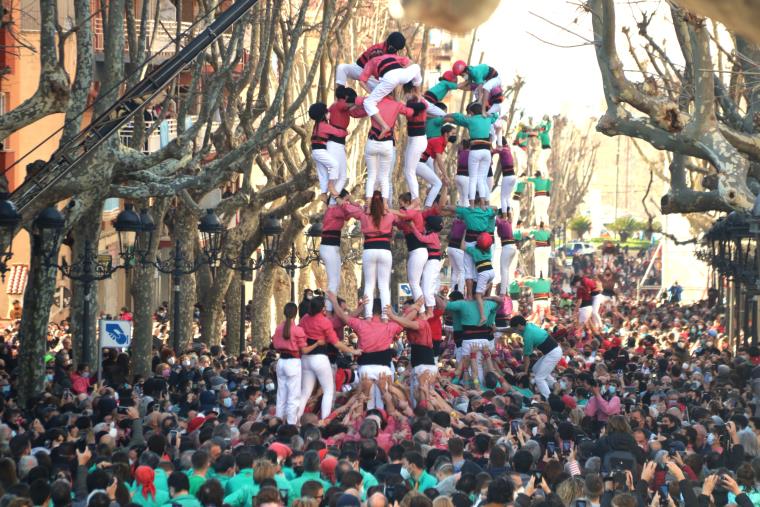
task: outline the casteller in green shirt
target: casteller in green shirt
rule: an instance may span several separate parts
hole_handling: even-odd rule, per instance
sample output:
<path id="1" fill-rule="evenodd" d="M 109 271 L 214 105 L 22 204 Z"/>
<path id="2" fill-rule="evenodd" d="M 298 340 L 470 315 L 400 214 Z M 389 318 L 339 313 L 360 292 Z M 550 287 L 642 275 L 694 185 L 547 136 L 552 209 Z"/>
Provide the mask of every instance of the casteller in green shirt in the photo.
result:
<path id="1" fill-rule="evenodd" d="M 497 121 L 498 121 L 498 115 L 494 113 L 487 116 L 481 114 L 465 116 L 464 114 L 458 113 L 454 113 L 449 116 L 455 124 L 462 126 L 468 129 L 471 140 L 481 140 L 490 138 L 490 133 L 491 125 Z"/>
<path id="2" fill-rule="evenodd" d="M 523 330 L 516 330 L 517 333 L 523 337 L 523 343 L 524 355 L 528 356 L 533 352 L 534 348 L 542 344 L 545 340 L 549 338 L 549 335 L 547 331 L 532 323 L 527 322 Z"/>
<path id="3" fill-rule="evenodd" d="M 462 326 L 478 326 L 480 322 L 480 314 L 476 300 L 460 300 L 447 303 L 445 311 L 450 313 L 454 316 L 458 316 L 459 321 Z M 484 312 L 486 316 L 486 326 L 491 326 L 495 325 L 496 314 L 500 304 L 487 298 L 483 303 L 484 305 Z"/>
<path id="4" fill-rule="evenodd" d="M 549 243 L 551 236 L 551 232 L 545 229 L 537 229 L 530 231 L 530 236 L 536 241 Z"/>
<path id="5" fill-rule="evenodd" d="M 532 177 L 527 180 L 532 183 L 534 187 L 534 192 L 544 192 L 548 193 L 551 188 L 551 180 L 549 179 L 534 177 Z"/>
<path id="6" fill-rule="evenodd" d="M 428 116 L 425 124 L 426 134 L 426 138 L 431 139 L 442 135 L 441 129 L 445 122 L 443 117 L 434 117 Z"/>
<path id="7" fill-rule="evenodd" d="M 539 279 L 525 281 L 524 285 L 530 288 L 534 295 L 539 294 L 544 294 L 542 295 L 550 294 L 551 290 L 551 280 L 543 278 L 537 278 Z"/>
<path id="8" fill-rule="evenodd" d="M 426 93 L 434 96 L 438 101 L 442 101 L 450 91 L 456 90 L 458 86 L 456 82 L 449 81 L 444 79 L 440 79 L 438 83 L 431 87 Z"/>
<path id="9" fill-rule="evenodd" d="M 481 232 L 492 232 L 495 226 L 496 209 L 488 207 L 490 208 L 483 209 L 478 207 L 472 208 L 457 206 L 455 210 L 456 212 L 456 216 L 463 220 L 468 231 Z"/>
<path id="10" fill-rule="evenodd" d="M 201 503 L 198 500 L 195 496 L 188 493 L 178 495 L 174 496 L 162 507 L 176 507 L 177 504 L 181 507 L 202 507 Z"/>
<path id="11" fill-rule="evenodd" d="M 466 69 L 467 74 L 471 83 L 479 85 L 485 83 L 489 75 L 497 76 L 498 74 L 493 68 L 486 64 L 481 64 L 473 66 L 467 66 Z"/>

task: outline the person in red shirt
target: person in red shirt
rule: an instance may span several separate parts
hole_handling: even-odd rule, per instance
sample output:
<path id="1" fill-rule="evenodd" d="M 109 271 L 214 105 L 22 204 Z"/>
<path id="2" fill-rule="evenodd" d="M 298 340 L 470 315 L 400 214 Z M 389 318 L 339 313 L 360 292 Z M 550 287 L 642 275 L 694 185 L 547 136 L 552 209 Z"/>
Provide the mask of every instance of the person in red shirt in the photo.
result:
<path id="1" fill-rule="evenodd" d="M 382 376 L 392 376 L 392 371 L 390 367 L 393 355 L 391 347 L 395 337 L 403 330 L 399 324 L 382 319 L 383 309 L 380 299 L 375 299 L 370 308 L 372 314 L 370 319 L 360 319 L 347 314 L 337 303 L 336 295 L 328 291 L 327 295 L 332 301 L 335 308 L 335 315 L 345 322 L 356 333 L 358 340 L 357 346 L 362 352 L 357 361 L 359 367 L 357 373 L 359 378 L 367 378 L 375 382 Z M 368 410 L 375 408 L 384 409 L 382 394 L 375 384 L 370 392 L 370 396 L 367 406 Z"/>
<path id="2" fill-rule="evenodd" d="M 576 309 L 578 313 L 578 322 L 581 328 L 588 328 L 591 332 L 595 332 L 594 329 L 595 324 L 592 318 L 593 309 L 592 302 L 593 299 L 592 292 L 596 291 L 596 282 L 588 277 L 582 276 L 575 276 L 571 281 L 571 285 L 576 291 Z"/>
<path id="3" fill-rule="evenodd" d="M 453 142 L 457 139 L 454 137 L 449 138 L 448 133 L 454 130 L 454 126 L 450 124 L 446 124 L 441 127 L 442 135 L 438 137 L 427 139 L 427 145 L 425 150 L 422 155 L 416 163 L 415 170 L 413 177 L 414 184 L 417 185 L 417 176 L 422 178 L 428 183 L 429 188 L 424 205 L 427 208 L 432 207 L 434 203 L 444 185 L 448 187 L 448 180 L 446 176 L 445 160 L 444 153 L 449 142 Z"/>
<path id="4" fill-rule="evenodd" d="M 350 88 L 343 88 L 336 91 L 336 101 L 328 108 L 329 116 L 329 121 L 332 126 L 347 131 L 351 119 L 350 110 L 353 106 L 357 96 L 356 92 Z M 336 192 L 340 193 L 344 189 L 347 179 L 347 163 L 345 147 L 346 136 L 329 135 L 326 145 L 327 152 L 337 161 L 338 167 L 338 173 L 337 180 L 334 185 Z"/>
<path id="5" fill-rule="evenodd" d="M 299 415 L 302 415 L 316 383 L 318 381 L 323 391 L 321 405 L 321 418 L 325 419 L 331 413 L 335 388 L 332 368 L 329 360 L 327 347 L 333 346 L 341 352 L 358 356 L 361 352 L 344 344 L 336 334 L 331 321 L 326 317 L 324 298 L 320 297 L 313 297 L 310 301 L 308 314 L 302 317 L 299 323 L 305 334 L 307 345 L 317 345 L 301 357 L 302 374 L 301 395 Z"/>
<path id="6" fill-rule="evenodd" d="M 322 220 L 322 228 L 321 241 L 319 250 L 320 258 L 325 267 L 327 278 L 327 289 L 336 293 L 339 292 L 342 263 L 340 247 L 341 234 L 346 221 L 350 218 L 351 214 L 361 211 L 360 207 L 350 201 L 348 193 L 344 188 L 339 195 L 335 205 L 328 206 Z M 328 300 L 327 305 L 327 312 L 332 311 L 332 305 Z"/>
<path id="7" fill-rule="evenodd" d="M 276 366 L 277 386 L 276 416 L 285 420 L 290 424 L 297 424 L 301 394 L 301 354 L 309 352 L 319 345 L 324 345 L 324 341 L 316 342 L 311 345 L 307 345 L 305 331 L 294 323 L 298 313 L 298 308 L 296 304 L 291 302 L 286 304 L 284 308 L 285 321 L 277 326 L 272 337 L 272 347 L 280 354 Z"/>
<path id="8" fill-rule="evenodd" d="M 413 369 L 411 379 L 411 393 L 413 401 L 423 398 L 415 392 L 419 383 L 419 378 L 427 371 L 437 377 L 438 369 L 435 359 L 433 347 L 432 332 L 425 314 L 420 312 L 423 305 L 422 299 L 412 303 L 407 301 L 404 306 L 404 314 L 400 316 L 395 314 L 390 306 L 386 308 L 386 312 L 391 320 L 406 328 L 407 339 L 411 350 L 410 362 Z"/>
<path id="9" fill-rule="evenodd" d="M 377 84 L 364 101 L 363 106 L 368 116 L 372 117 L 380 127 L 380 137 L 387 135 L 393 126 L 386 123 L 378 107 L 379 102 L 384 98 L 392 94 L 396 87 L 411 83 L 419 96 L 418 88 L 422 83 L 420 66 L 412 62 L 409 58 L 395 55 L 382 55 L 372 59 L 366 64 L 360 77 L 359 82 L 365 90 L 370 91 L 368 80 L 373 77 L 379 80 Z"/>
<path id="10" fill-rule="evenodd" d="M 387 203 L 390 196 L 390 182 L 391 168 L 395 155 L 395 142 L 392 130 L 400 114 L 409 118 L 426 106 L 422 103 L 417 103 L 409 107 L 388 97 L 384 97 L 377 105 L 379 113 L 372 117 L 371 126 L 365 148 L 365 160 L 367 168 L 365 195 L 369 201 L 378 183 L 383 197 Z M 367 117 L 367 111 L 361 107 L 367 99 L 359 96 L 356 100 L 356 106 L 352 109 L 350 114 L 354 117 Z M 391 127 L 387 130 L 383 130 L 383 125 Z M 383 121 L 382 125 L 378 120 L 379 116 Z"/>
<path id="11" fill-rule="evenodd" d="M 358 80 L 367 62 L 376 57 L 386 54 L 394 54 L 405 48 L 405 38 L 401 32 L 392 32 L 384 42 L 375 44 L 367 48 L 360 56 L 355 63 L 349 64 L 339 64 L 336 69 L 336 93 L 347 84 L 348 79 Z M 372 89 L 376 86 L 377 80 L 372 79 L 367 83 Z"/>
<path id="12" fill-rule="evenodd" d="M 370 301 L 374 299 L 375 288 L 377 288 L 383 307 L 389 304 L 391 299 L 390 284 L 392 265 L 391 240 L 393 227 L 396 222 L 396 216 L 388 209 L 380 192 L 376 191 L 371 199 L 368 213 L 361 210 L 350 213 L 353 218 L 359 220 L 361 229 L 364 236 L 364 245 L 362 257 L 362 263 L 364 278 L 364 299 Z M 367 319 L 371 317 L 371 308 L 365 308 L 365 315 Z"/>
<path id="13" fill-rule="evenodd" d="M 436 300 L 435 296 L 438 290 L 440 284 L 441 250 L 440 233 L 443 226 L 443 221 L 441 215 L 428 215 L 425 219 L 425 229 L 424 233 L 420 232 L 414 223 L 411 224 L 412 233 L 418 241 L 422 243 L 427 249 L 427 259 L 422 272 L 422 291 L 424 298 L 424 309 L 426 309 L 426 318 L 431 318 L 433 315 L 433 310 L 436 306 Z"/>
<path id="14" fill-rule="evenodd" d="M 433 310 L 432 315 L 428 319 L 428 323 L 430 326 L 433 341 L 434 357 L 436 364 L 438 363 L 438 359 L 442 353 L 443 335 L 443 317 L 445 313 L 443 309 L 437 306 Z"/>
<path id="15" fill-rule="evenodd" d="M 316 166 L 320 190 L 327 203 L 330 197 L 336 198 L 340 192 L 335 187 L 339 177 L 339 162 L 327 150 L 327 143 L 330 136 L 336 136 L 345 138 L 347 134 L 346 130 L 332 126 L 329 122 L 329 114 L 328 107 L 323 103 L 319 102 L 309 106 L 309 117 L 315 121 L 311 138 L 312 157 Z"/>

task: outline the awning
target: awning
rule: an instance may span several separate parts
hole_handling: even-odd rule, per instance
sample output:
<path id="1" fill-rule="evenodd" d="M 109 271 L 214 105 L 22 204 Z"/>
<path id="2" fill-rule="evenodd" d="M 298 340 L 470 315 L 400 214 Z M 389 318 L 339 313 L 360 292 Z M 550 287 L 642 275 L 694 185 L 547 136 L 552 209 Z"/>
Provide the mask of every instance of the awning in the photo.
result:
<path id="1" fill-rule="evenodd" d="M 28 265 L 11 265 L 6 278 L 7 282 L 6 287 L 6 293 L 10 295 L 23 295 L 25 289 L 27 284 L 28 276 Z"/>

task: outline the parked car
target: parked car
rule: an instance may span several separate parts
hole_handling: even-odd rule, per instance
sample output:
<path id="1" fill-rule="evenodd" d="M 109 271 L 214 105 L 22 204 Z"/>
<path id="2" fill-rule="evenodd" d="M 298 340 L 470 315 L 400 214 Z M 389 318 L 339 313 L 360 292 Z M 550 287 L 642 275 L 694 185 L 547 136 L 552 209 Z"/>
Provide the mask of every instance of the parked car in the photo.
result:
<path id="1" fill-rule="evenodd" d="M 564 252 L 566 256 L 571 257 L 576 254 L 583 255 L 594 255 L 596 252 L 596 248 L 593 244 L 584 242 L 571 242 L 562 246 L 561 248 Z"/>

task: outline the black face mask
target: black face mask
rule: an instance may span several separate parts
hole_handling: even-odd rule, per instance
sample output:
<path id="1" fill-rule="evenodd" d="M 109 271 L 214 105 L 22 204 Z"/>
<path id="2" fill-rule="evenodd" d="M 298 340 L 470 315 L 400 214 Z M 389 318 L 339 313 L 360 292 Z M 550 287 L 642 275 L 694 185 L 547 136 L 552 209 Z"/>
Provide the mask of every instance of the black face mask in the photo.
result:
<path id="1" fill-rule="evenodd" d="M 303 474 L 304 468 L 303 466 L 294 466 L 293 469 L 296 474 L 297 475 L 299 476 Z"/>

